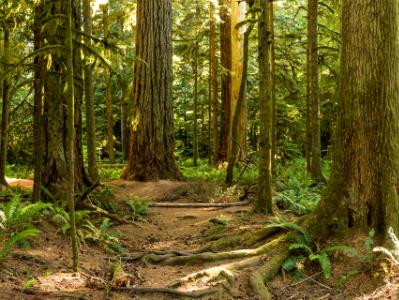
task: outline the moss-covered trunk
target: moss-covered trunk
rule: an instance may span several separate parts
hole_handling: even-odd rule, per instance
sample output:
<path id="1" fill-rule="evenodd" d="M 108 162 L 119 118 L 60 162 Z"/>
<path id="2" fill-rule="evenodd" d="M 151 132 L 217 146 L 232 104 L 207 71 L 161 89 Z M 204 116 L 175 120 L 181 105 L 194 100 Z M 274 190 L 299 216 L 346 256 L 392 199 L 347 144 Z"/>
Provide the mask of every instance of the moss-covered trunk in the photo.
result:
<path id="1" fill-rule="evenodd" d="M 374 228 L 380 233 L 385 233 L 390 225 L 398 232 L 399 213 L 398 202 L 399 162 L 399 116 L 398 57 L 397 34 L 398 28 L 397 1 L 393 0 L 379 1 L 345 0 L 342 11 L 342 48 L 339 109 L 332 172 L 326 196 L 317 209 L 315 216 L 317 218 L 313 223 L 318 233 L 325 236 L 331 229 L 356 227 L 363 228 Z"/>

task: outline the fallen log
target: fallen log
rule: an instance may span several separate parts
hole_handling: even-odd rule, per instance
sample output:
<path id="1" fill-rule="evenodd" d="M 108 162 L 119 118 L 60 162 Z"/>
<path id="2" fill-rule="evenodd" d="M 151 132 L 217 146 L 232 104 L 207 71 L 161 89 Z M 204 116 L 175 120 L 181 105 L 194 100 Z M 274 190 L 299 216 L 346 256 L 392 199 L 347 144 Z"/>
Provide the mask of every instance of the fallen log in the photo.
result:
<path id="1" fill-rule="evenodd" d="M 240 206 L 245 206 L 251 203 L 248 199 L 243 201 L 232 202 L 226 203 L 182 203 L 160 202 L 156 202 L 150 203 L 150 207 L 171 208 L 224 208 Z"/>

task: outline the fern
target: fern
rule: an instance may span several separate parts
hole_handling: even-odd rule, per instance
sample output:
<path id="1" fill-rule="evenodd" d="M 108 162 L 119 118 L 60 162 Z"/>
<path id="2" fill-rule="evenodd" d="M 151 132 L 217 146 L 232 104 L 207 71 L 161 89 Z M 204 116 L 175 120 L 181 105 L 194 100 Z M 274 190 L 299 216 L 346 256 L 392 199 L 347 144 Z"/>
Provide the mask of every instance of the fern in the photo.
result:
<path id="1" fill-rule="evenodd" d="M 16 244 L 20 242 L 25 240 L 30 237 L 34 237 L 38 235 L 39 234 L 39 230 L 34 228 L 31 228 L 15 234 L 12 234 L 11 238 L 7 240 L 2 248 L 1 247 L 0 254 L 0 262 L 4 260 L 5 256 L 9 253 L 10 249 Z"/>
<path id="2" fill-rule="evenodd" d="M 25 204 L 21 203 L 19 195 L 14 195 L 9 202 L 5 205 L 1 211 L 0 216 L 0 227 L 5 228 L 23 229 L 30 225 L 31 222 L 34 217 L 50 207 L 50 205 L 42 202 L 38 202 L 29 204 Z"/>
<path id="3" fill-rule="evenodd" d="M 360 253 L 354 248 L 349 246 L 343 245 L 336 245 L 334 246 L 333 246 L 323 249 L 324 252 L 328 253 L 337 252 L 335 251 L 347 252 L 352 254 L 355 256 L 360 257 Z"/>
<path id="4" fill-rule="evenodd" d="M 310 243 L 311 245 L 311 238 L 308 232 L 302 227 L 295 223 L 287 221 L 277 221 L 272 223 L 271 223 L 266 226 L 267 227 L 271 228 L 276 227 L 282 228 L 288 230 L 293 230 L 299 233 L 303 236 L 304 240 L 305 243 L 309 245 Z"/>
<path id="5" fill-rule="evenodd" d="M 322 269 L 324 275 L 327 280 L 331 275 L 331 263 L 330 259 L 328 255 L 325 251 L 322 251 L 318 254 L 313 254 L 309 255 L 309 259 L 312 261 L 314 260 L 318 260 Z"/>

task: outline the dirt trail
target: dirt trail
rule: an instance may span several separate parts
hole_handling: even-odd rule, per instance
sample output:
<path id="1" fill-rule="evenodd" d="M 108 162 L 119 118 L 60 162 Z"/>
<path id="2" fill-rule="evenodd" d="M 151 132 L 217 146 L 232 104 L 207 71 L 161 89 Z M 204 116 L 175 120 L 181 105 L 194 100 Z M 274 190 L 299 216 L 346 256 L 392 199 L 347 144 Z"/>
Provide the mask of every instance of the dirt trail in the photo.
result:
<path id="1" fill-rule="evenodd" d="M 0 300 L 15 299 L 136 299 L 149 300 L 178 299 L 178 297 L 162 294 L 140 294 L 132 295 L 126 292 L 115 291 L 109 292 L 95 287 L 92 280 L 96 277 L 106 278 L 111 264 L 110 259 L 116 258 L 114 254 L 107 253 L 97 245 L 89 244 L 81 246 L 81 267 L 82 273 L 78 275 L 70 273 L 70 249 L 68 237 L 56 233 L 58 228 L 51 222 L 43 220 L 37 220 L 34 225 L 40 229 L 43 234 L 31 241 L 31 248 L 13 250 L 13 254 L 7 259 L 0 275 Z M 145 219 L 136 225 L 132 224 L 117 225 L 112 228 L 121 232 L 128 256 L 144 250 L 161 250 L 174 249 L 178 250 L 195 249 L 203 245 L 212 237 L 226 233 L 239 234 L 240 230 L 255 230 L 261 228 L 267 220 L 264 216 L 248 215 L 249 206 L 226 208 L 151 208 Z M 128 214 L 127 201 L 134 196 L 149 197 L 157 201 L 197 202 L 216 201 L 237 201 L 237 192 L 223 194 L 217 187 L 203 183 L 188 183 L 165 181 L 141 183 L 118 180 L 107 185 L 112 193 L 111 199 L 117 204 L 120 214 Z M 363 273 L 344 290 L 335 289 L 330 283 L 320 284 L 323 280 L 322 276 L 312 277 L 314 281 L 306 281 L 299 285 L 290 286 L 290 282 L 279 277 L 271 286 L 278 299 L 351 299 L 358 295 L 372 291 L 380 281 L 369 282 L 371 278 Z M 172 282 L 189 274 L 220 263 L 221 262 L 166 266 L 135 261 L 123 263 L 124 270 L 132 276 L 130 282 L 133 286 L 156 287 L 166 287 Z M 239 277 L 233 296 L 227 294 L 210 296 L 202 299 L 257 299 L 248 288 L 248 272 L 244 271 Z M 354 267 L 344 260 L 338 265 L 337 278 Z M 28 280 L 32 280 L 28 290 L 23 290 L 23 284 L 27 285 Z"/>

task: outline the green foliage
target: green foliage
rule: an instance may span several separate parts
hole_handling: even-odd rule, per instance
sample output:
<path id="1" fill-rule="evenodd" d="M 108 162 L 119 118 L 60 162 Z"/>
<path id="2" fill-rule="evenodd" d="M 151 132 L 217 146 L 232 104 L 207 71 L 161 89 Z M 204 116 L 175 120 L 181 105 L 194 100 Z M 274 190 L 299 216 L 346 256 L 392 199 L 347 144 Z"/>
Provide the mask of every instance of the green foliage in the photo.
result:
<path id="1" fill-rule="evenodd" d="M 321 197 L 321 193 L 324 188 L 323 184 L 315 185 L 313 184 L 309 174 L 306 172 L 305 161 L 303 158 L 299 158 L 292 161 L 283 166 L 278 166 L 278 175 L 276 183 L 277 193 L 276 200 L 277 206 L 281 209 L 291 211 L 299 215 L 303 215 L 312 211 L 315 209 Z"/>
<path id="2" fill-rule="evenodd" d="M 71 227 L 70 219 L 70 215 L 67 211 L 62 208 L 58 207 L 54 207 L 53 212 L 54 214 L 52 220 L 60 226 L 57 232 L 66 235 L 69 231 Z M 80 242 L 84 242 L 85 238 L 84 227 L 88 222 L 87 218 L 92 211 L 86 210 L 76 210 L 75 213 L 75 219 L 77 235 Z"/>
<path id="3" fill-rule="evenodd" d="M 27 289 L 33 286 L 36 282 L 36 280 L 32 278 L 25 280 L 22 285 L 22 289 Z"/>
<path id="4" fill-rule="evenodd" d="M 11 248 L 17 244 L 22 241 L 26 241 L 27 238 L 34 237 L 38 235 L 39 234 L 39 230 L 35 228 L 30 228 L 16 233 L 12 233 L 10 238 L 6 240 L 4 245 L 3 246 L 0 250 L 0 261 L 1 263 L 9 252 Z"/>
<path id="5" fill-rule="evenodd" d="M 99 173 L 99 177 L 100 181 L 105 182 L 107 182 L 115 180 L 121 177 L 123 170 L 122 168 L 105 167 L 101 167 L 98 171 Z"/>
<path id="6" fill-rule="evenodd" d="M 85 239 L 89 241 L 97 243 L 103 246 L 107 250 L 119 254 L 123 254 L 124 250 L 121 244 L 120 237 L 120 233 L 117 231 L 109 231 L 109 229 L 112 225 L 108 218 L 104 218 L 101 223 L 99 227 L 96 227 L 93 223 L 88 220 L 86 224 L 82 225 L 88 230 L 85 234 Z"/>
<path id="7" fill-rule="evenodd" d="M 289 248 L 290 252 L 290 256 L 284 261 L 282 266 L 284 270 L 289 271 L 297 270 L 302 271 L 304 266 L 305 258 L 310 262 L 317 261 L 321 268 L 326 279 L 328 279 L 331 275 L 331 266 L 330 255 L 338 251 L 350 253 L 355 256 L 359 256 L 358 251 L 352 247 L 344 245 L 338 245 L 332 246 L 319 250 L 309 234 L 304 228 L 295 223 L 284 221 L 277 221 L 266 226 L 271 227 L 278 227 L 290 230 L 290 232 L 287 237 L 291 242 Z"/>
<path id="8" fill-rule="evenodd" d="M 133 220 L 139 221 L 144 219 L 144 218 L 148 213 L 151 201 L 151 198 L 145 197 L 141 198 L 139 197 L 133 196 L 128 202 L 130 208 L 132 212 L 132 216 Z"/>
<path id="9" fill-rule="evenodd" d="M 370 265 L 373 263 L 374 259 L 374 255 L 373 251 L 374 245 L 374 240 L 375 232 L 374 228 L 368 232 L 368 236 L 363 245 L 363 247 L 366 251 L 366 260 L 369 265 Z"/>
<path id="10" fill-rule="evenodd" d="M 8 203 L 0 205 L 0 227 L 15 230 L 20 229 L 24 229 L 31 226 L 32 219 L 38 215 L 46 209 L 50 208 L 51 206 L 42 202 L 32 203 L 22 203 L 18 194 L 15 194 Z"/>

